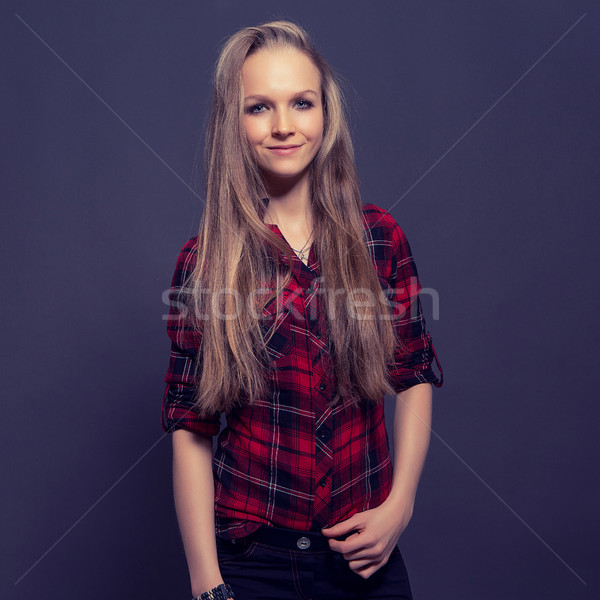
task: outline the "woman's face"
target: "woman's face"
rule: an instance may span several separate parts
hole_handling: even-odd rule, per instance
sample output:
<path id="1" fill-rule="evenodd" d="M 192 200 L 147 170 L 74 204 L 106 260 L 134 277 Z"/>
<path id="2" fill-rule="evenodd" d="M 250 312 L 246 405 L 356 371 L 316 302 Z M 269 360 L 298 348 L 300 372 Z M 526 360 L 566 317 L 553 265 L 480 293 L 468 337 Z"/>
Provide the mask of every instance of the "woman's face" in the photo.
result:
<path id="1" fill-rule="evenodd" d="M 242 77 L 244 104 L 244 122 L 247 138 L 253 150 L 258 164 L 267 179 L 300 178 L 308 175 L 308 167 L 321 146 L 324 124 L 319 71 L 305 55 L 293 49 L 286 48 L 277 50 L 261 50 L 251 55 L 245 60 L 242 70 Z"/>

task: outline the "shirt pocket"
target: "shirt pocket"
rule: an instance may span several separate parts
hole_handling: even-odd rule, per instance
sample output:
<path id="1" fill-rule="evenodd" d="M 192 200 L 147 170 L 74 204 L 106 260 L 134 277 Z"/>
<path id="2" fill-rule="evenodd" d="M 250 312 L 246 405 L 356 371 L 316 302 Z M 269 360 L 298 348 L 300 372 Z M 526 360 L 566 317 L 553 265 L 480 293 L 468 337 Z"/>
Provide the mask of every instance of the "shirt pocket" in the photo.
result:
<path id="1" fill-rule="evenodd" d="M 292 346 L 291 315 L 291 309 L 286 305 L 281 307 L 279 316 L 277 313 L 277 308 L 276 299 L 274 298 L 264 307 L 260 323 L 262 334 L 267 341 L 266 346 L 267 353 L 273 360 L 277 360 L 289 354 Z"/>

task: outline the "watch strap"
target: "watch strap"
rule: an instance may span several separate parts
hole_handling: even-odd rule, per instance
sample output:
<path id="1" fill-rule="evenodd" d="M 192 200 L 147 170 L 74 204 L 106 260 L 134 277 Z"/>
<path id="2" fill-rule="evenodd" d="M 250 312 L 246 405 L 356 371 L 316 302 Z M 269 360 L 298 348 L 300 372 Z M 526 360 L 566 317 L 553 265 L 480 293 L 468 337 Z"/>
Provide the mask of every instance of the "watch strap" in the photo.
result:
<path id="1" fill-rule="evenodd" d="M 230 598 L 236 598 L 230 585 L 223 582 L 214 588 L 203 593 L 199 596 L 194 598 L 194 600 L 227 600 Z"/>

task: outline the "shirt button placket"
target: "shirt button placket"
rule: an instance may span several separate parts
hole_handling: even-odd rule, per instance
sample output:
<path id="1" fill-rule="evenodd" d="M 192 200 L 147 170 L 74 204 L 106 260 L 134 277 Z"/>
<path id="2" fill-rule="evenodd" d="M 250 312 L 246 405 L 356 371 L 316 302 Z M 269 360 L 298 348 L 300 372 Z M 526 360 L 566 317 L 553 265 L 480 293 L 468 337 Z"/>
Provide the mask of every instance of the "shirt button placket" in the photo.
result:
<path id="1" fill-rule="evenodd" d="M 307 366 L 310 379 L 310 385 L 313 390 L 312 397 L 312 411 L 315 424 L 319 424 L 315 432 L 314 453 L 314 460 L 315 470 L 313 474 L 315 484 L 314 519 L 324 525 L 328 522 L 330 510 L 331 482 L 332 459 L 331 440 L 332 436 L 331 423 L 331 416 L 324 413 L 331 412 L 327 407 L 328 397 L 327 373 L 322 360 L 315 362 L 318 356 L 322 354 L 322 342 L 316 342 L 314 338 L 319 339 L 323 336 L 320 331 L 314 332 L 312 337 L 311 332 L 316 322 L 324 320 L 318 313 L 321 307 L 317 297 L 310 298 L 312 303 L 308 304 L 309 296 L 315 292 L 315 282 L 302 285 L 305 314 L 309 358 Z"/>
<path id="2" fill-rule="evenodd" d="M 332 449 L 331 442 L 333 435 L 332 434 L 331 415 L 318 426 L 316 433 L 316 464 L 315 511 L 315 516 L 319 521 L 324 523 L 328 522 L 330 510 L 331 490 L 331 479 L 330 474 L 332 470 Z"/>

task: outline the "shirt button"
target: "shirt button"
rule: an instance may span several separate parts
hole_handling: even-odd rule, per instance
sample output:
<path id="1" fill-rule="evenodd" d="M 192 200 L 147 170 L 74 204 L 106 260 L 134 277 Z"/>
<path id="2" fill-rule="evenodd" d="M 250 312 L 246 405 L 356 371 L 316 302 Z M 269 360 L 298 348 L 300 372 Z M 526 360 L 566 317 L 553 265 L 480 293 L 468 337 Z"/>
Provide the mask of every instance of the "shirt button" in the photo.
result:
<path id="1" fill-rule="evenodd" d="M 330 430 L 325 427 L 321 427 L 318 432 L 318 435 L 321 440 L 327 440 L 330 436 Z"/>
<path id="2" fill-rule="evenodd" d="M 327 483 L 327 477 L 326 479 L 325 477 L 321 479 L 319 483 L 322 487 L 325 487 Z"/>
<path id="3" fill-rule="evenodd" d="M 325 383 L 321 383 L 319 386 L 319 388 L 322 392 L 323 391 L 327 388 L 326 387 Z"/>
<path id="4" fill-rule="evenodd" d="M 318 339 L 320 339 L 322 334 L 321 333 L 319 330 L 316 334 L 315 334 Z"/>
<path id="5" fill-rule="evenodd" d="M 298 548 L 303 549 L 307 549 L 310 547 L 311 543 L 309 538 L 306 537 L 302 537 L 297 540 L 297 544 Z"/>

